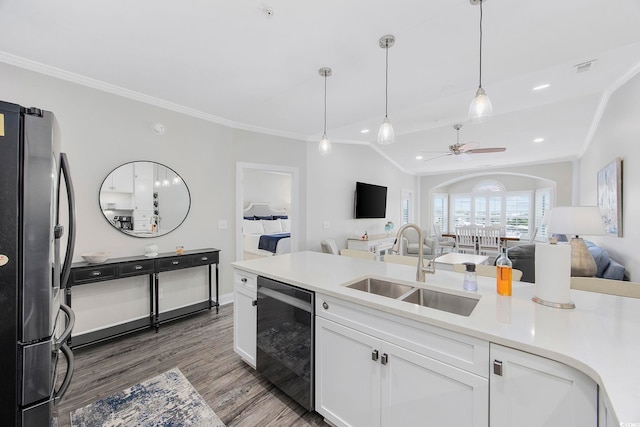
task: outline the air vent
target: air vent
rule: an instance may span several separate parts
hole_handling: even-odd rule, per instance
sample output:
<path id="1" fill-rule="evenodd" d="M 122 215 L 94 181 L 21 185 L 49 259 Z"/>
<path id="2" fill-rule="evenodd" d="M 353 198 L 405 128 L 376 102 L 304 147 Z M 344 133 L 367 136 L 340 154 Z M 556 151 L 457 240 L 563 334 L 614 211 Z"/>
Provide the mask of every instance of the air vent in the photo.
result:
<path id="1" fill-rule="evenodd" d="M 594 66 L 597 61 L 597 58 L 593 60 L 587 61 L 576 65 L 574 66 L 576 70 L 577 73 L 581 73 L 589 71 Z"/>

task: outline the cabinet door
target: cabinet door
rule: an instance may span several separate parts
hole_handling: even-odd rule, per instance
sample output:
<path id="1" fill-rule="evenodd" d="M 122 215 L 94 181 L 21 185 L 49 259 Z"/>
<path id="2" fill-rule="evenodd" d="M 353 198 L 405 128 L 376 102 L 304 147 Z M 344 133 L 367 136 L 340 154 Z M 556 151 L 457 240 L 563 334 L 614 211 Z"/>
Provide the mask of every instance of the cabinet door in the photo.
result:
<path id="1" fill-rule="evenodd" d="M 316 333 L 315 410 L 336 426 L 361 426 L 374 427 L 380 425 L 380 408 L 379 404 L 380 388 L 380 360 L 372 360 L 372 353 L 379 348 L 380 341 L 368 335 L 320 317 L 316 316 Z"/>
<path id="2" fill-rule="evenodd" d="M 466 426 L 471 427 L 488 425 L 489 392 L 487 379 L 392 344 L 383 342 L 381 357 L 381 385 L 381 412 L 382 426 Z"/>
<path id="3" fill-rule="evenodd" d="M 490 382 L 490 423 L 492 427 L 505 426 L 534 427 L 547 426 L 578 427 L 597 426 L 597 385 L 586 375 L 564 364 L 541 357 L 491 343 L 490 350 L 492 364 Z"/>
<path id="4" fill-rule="evenodd" d="M 257 306 L 253 303 L 257 300 L 256 276 L 247 276 L 236 272 L 236 282 L 234 286 L 234 351 L 238 354 L 251 366 L 255 369 L 256 365 Z"/>

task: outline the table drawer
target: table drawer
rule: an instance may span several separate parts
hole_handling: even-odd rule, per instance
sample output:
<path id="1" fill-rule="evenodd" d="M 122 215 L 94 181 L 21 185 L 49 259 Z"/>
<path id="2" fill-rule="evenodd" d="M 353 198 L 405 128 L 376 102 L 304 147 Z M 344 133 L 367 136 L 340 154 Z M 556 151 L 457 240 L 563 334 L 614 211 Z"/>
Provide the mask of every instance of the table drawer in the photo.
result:
<path id="1" fill-rule="evenodd" d="M 190 256 L 178 256 L 173 258 L 163 259 L 158 259 L 157 261 L 158 267 L 158 271 L 165 271 L 178 269 L 190 267 L 192 266 L 192 260 Z"/>
<path id="2" fill-rule="evenodd" d="M 146 260 L 142 261 L 134 262 L 119 264 L 118 268 L 121 276 L 129 276 L 145 274 L 150 274 L 154 272 L 154 260 Z"/>
<path id="3" fill-rule="evenodd" d="M 218 263 L 219 259 L 219 254 L 216 252 L 211 252 L 195 255 L 188 256 L 192 259 L 191 260 L 193 266 L 206 265 L 214 263 Z"/>
<path id="4" fill-rule="evenodd" d="M 78 284 L 86 282 L 90 282 L 102 280 L 108 280 L 112 279 L 116 277 L 116 265 L 106 265 L 104 266 L 94 266 L 78 269 L 74 269 L 72 272 L 72 279 L 74 284 Z"/>

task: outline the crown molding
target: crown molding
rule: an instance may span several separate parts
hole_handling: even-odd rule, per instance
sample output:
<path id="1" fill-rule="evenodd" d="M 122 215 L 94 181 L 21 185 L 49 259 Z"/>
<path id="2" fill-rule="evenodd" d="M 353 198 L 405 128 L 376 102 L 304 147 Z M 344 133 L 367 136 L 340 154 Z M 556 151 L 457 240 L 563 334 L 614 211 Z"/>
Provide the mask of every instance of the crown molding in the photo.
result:
<path id="1" fill-rule="evenodd" d="M 308 136 L 241 123 L 230 120 L 195 109 L 111 84 L 35 61 L 14 55 L 0 50 L 0 62 L 17 67 L 101 91 L 189 116 L 232 128 L 242 130 L 264 134 L 299 140 L 306 140 Z"/>

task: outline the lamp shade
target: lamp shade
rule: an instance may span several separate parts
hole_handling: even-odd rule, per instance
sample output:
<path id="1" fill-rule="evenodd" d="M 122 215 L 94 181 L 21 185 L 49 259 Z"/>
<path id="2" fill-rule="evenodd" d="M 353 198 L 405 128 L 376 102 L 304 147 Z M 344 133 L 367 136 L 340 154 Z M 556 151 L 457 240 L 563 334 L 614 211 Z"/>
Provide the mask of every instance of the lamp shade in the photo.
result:
<path id="1" fill-rule="evenodd" d="M 480 123 L 485 121 L 491 118 L 493 114 L 493 110 L 491 102 L 488 96 L 484 90 L 481 87 L 477 90 L 475 98 L 471 102 L 468 115 L 470 122 L 475 123 Z"/>
<path id="2" fill-rule="evenodd" d="M 325 133 L 319 143 L 318 149 L 319 153 L 323 156 L 327 156 L 331 154 L 332 150 L 332 148 L 331 143 L 326 134 Z"/>
<path id="3" fill-rule="evenodd" d="M 384 145 L 388 145 L 393 143 L 395 138 L 394 130 L 390 122 L 386 116 L 383 122 L 379 129 L 377 140 L 379 144 Z"/>
<path id="4" fill-rule="evenodd" d="M 566 206 L 564 207 L 556 207 L 547 212 L 543 220 L 543 224 L 547 226 L 547 233 L 552 234 L 584 235 L 604 235 L 605 233 L 599 206 Z"/>

